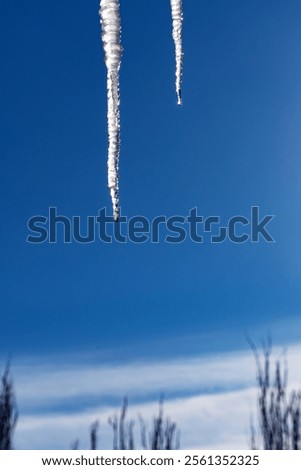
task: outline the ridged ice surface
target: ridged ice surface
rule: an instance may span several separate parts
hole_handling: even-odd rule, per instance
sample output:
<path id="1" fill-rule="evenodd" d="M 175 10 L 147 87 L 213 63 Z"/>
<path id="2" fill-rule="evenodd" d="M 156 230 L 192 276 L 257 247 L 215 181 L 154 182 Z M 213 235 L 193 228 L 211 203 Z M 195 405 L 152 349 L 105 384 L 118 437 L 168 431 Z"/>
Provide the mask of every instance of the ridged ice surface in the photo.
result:
<path id="1" fill-rule="evenodd" d="M 181 89 L 182 83 L 183 54 L 182 37 L 183 11 L 182 0 L 170 0 L 171 4 L 172 24 L 172 34 L 175 46 L 176 70 L 176 87 L 177 101 L 178 105 L 182 105 L 182 93 Z"/>
<path id="2" fill-rule="evenodd" d="M 114 221 L 118 221 L 120 208 L 119 201 L 119 167 L 120 145 L 120 112 L 119 107 L 120 103 L 119 90 L 119 74 L 122 52 L 121 35 L 120 5 L 119 0 L 101 0 L 99 13 L 102 27 L 102 39 L 107 70 L 107 110 L 108 132 L 108 185 L 112 201 Z"/>

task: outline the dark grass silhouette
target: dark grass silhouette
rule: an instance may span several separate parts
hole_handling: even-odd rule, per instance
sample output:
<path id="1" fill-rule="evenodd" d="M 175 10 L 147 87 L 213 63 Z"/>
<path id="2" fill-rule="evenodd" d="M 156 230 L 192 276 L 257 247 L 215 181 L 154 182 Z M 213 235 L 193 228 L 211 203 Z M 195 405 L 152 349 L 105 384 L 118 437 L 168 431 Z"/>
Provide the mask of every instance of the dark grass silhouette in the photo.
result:
<path id="1" fill-rule="evenodd" d="M 139 415 L 141 444 L 143 449 L 156 450 L 167 450 L 178 449 L 180 445 L 180 434 L 175 423 L 168 418 L 164 418 L 164 403 L 162 398 L 159 403 L 159 411 L 157 416 L 153 418 L 152 426 L 148 434 L 145 422 L 141 415 Z M 115 415 L 108 420 L 113 432 L 113 450 L 132 450 L 135 448 L 134 435 L 135 420 L 127 420 L 126 416 L 128 409 L 128 400 L 125 396 L 119 416 Z"/>
<path id="2" fill-rule="evenodd" d="M 9 366 L 7 366 L 1 380 L 0 401 L 0 450 L 13 450 L 13 436 L 17 421 L 18 415 L 15 397 L 13 388 L 13 384 L 10 372 Z"/>
<path id="3" fill-rule="evenodd" d="M 113 433 L 113 450 L 132 450 L 135 448 L 134 441 L 134 424 L 135 424 L 133 420 L 127 420 L 126 417 L 128 409 L 128 400 L 126 396 L 123 400 L 123 402 L 120 413 L 120 416 L 115 415 L 109 418 L 108 422 L 112 429 Z"/>
<path id="4" fill-rule="evenodd" d="M 98 436 L 99 422 L 97 421 L 93 422 L 90 429 L 90 450 L 96 450 L 98 446 Z"/>
<path id="5" fill-rule="evenodd" d="M 164 418 L 164 401 L 162 397 L 159 403 L 159 410 L 158 415 L 154 417 L 151 430 L 147 438 L 146 426 L 144 421 L 142 417 L 139 417 L 141 429 L 141 439 L 142 445 L 144 449 L 155 450 L 175 450 L 180 448 L 180 433 L 175 422 L 172 421 L 168 418 Z"/>
<path id="6" fill-rule="evenodd" d="M 147 432 L 147 427 L 144 420 L 140 414 L 138 417 L 140 424 L 140 435 L 141 445 L 143 449 L 156 450 L 168 450 L 179 449 L 180 445 L 180 434 L 175 423 L 168 418 L 164 418 L 164 404 L 162 398 L 159 403 L 159 410 L 158 415 L 153 418 L 152 425 L 149 432 Z M 108 422 L 111 427 L 113 435 L 112 446 L 113 450 L 135 450 L 135 445 L 134 432 L 135 420 L 127 420 L 128 406 L 128 399 L 126 396 L 123 400 L 120 413 L 109 417 Z M 98 438 L 99 422 L 95 421 L 90 428 L 90 450 L 96 450 L 98 447 Z M 75 440 L 71 446 L 71 450 L 79 450 L 79 440 Z"/>
<path id="7" fill-rule="evenodd" d="M 259 447 L 265 450 L 297 450 L 301 449 L 300 421 L 301 403 L 301 391 L 296 391 L 288 392 L 287 388 L 288 376 L 288 369 L 287 364 L 276 360 L 272 372 L 271 359 L 271 354 L 272 346 L 269 339 L 264 346 L 262 356 L 259 353 L 254 343 L 249 341 L 253 351 L 256 363 L 257 373 L 257 383 L 259 390 L 257 401 L 258 408 L 259 436 L 260 443 Z M 258 448 L 255 428 L 251 425 L 251 447 L 254 449 Z"/>

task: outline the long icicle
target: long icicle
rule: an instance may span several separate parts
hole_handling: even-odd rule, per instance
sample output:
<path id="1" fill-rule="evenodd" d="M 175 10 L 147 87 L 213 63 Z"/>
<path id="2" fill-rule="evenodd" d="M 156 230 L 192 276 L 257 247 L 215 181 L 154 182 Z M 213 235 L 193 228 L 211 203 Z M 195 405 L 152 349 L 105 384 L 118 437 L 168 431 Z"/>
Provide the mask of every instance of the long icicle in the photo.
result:
<path id="1" fill-rule="evenodd" d="M 177 104 L 180 105 L 182 104 L 182 93 L 181 89 L 182 83 L 182 76 L 183 58 L 182 35 L 183 13 L 183 7 L 182 0 L 170 0 L 171 7 L 172 21 L 172 34 L 175 46 L 176 70 L 176 84 Z"/>
<path id="2" fill-rule="evenodd" d="M 121 35 L 120 5 L 119 0 L 101 0 L 99 13 L 102 27 L 102 39 L 107 70 L 107 110 L 108 132 L 108 186 L 112 200 L 114 221 L 118 221 L 120 208 L 119 199 L 119 167 L 120 145 L 120 115 L 119 106 L 120 102 L 119 91 L 119 74 L 122 52 Z"/>

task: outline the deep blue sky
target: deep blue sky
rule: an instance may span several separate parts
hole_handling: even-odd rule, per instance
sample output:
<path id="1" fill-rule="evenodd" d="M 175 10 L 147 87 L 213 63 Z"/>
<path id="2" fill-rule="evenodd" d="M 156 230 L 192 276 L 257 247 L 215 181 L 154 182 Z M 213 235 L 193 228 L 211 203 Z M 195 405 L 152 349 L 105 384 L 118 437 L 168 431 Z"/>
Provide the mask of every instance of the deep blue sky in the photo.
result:
<path id="1" fill-rule="evenodd" d="M 2 0 L 1 117 L 1 338 L 0 353 L 11 354 L 97 350 L 122 348 L 133 353 L 158 354 L 188 351 L 192 343 L 187 338 L 194 337 L 195 348 L 233 348 L 245 330 L 272 328 L 274 324 L 288 324 L 286 335 L 299 334 L 299 326 L 295 319 L 300 313 L 301 291 L 300 235 L 301 179 L 301 5 L 299 0 L 188 0 L 184 1 L 184 47 L 183 108 L 177 109 L 174 88 L 174 56 L 168 0 L 121 0 L 124 51 L 121 75 L 121 109 L 122 137 L 120 194 L 123 215 L 187 215 L 189 209 L 196 206 L 201 215 L 219 215 L 224 219 L 237 214 L 248 216 L 252 205 L 259 205 L 262 214 L 276 214 L 270 228 L 277 243 L 201 245 L 187 241 L 180 245 L 87 244 L 30 245 L 26 243 L 28 219 L 35 214 L 47 215 L 49 205 L 66 215 L 96 215 L 100 207 L 111 208 L 106 182 L 107 133 L 106 126 L 106 75 L 101 44 L 97 1 L 61 0 L 40 1 Z M 170 344 L 156 350 L 153 345 L 170 339 Z"/>

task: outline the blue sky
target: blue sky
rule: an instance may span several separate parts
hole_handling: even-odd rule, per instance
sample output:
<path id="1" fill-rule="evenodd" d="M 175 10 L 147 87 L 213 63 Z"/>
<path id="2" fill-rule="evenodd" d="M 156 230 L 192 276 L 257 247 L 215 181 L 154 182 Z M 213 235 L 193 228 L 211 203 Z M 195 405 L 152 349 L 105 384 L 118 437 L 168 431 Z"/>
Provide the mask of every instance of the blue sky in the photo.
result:
<path id="1" fill-rule="evenodd" d="M 28 219 L 34 215 L 47 215 L 49 206 L 56 206 L 59 212 L 69 217 L 95 215 L 102 206 L 111 209 L 106 183 L 107 132 L 106 127 L 106 74 L 101 44 L 97 2 L 73 0 L 16 2 L 2 1 L 2 23 L 1 125 L 1 264 L 2 268 L 1 309 L 2 310 L 0 355 L 40 357 L 44 355 L 56 362 L 57 354 L 95 354 L 94 358 L 121 362 L 126 359 L 176 357 L 246 348 L 244 331 L 261 338 L 268 329 L 281 344 L 300 340 L 301 265 L 300 261 L 301 139 L 301 6 L 299 1 L 184 0 L 184 49 L 183 108 L 177 109 L 174 88 L 174 59 L 169 2 L 161 0 L 121 0 L 124 55 L 121 72 L 121 109 L 122 143 L 120 166 L 120 194 L 123 216 L 143 215 L 151 219 L 158 215 L 187 215 L 190 208 L 197 207 L 201 216 L 218 215 L 224 220 L 236 214 L 248 216 L 252 205 L 259 205 L 261 213 L 276 215 L 270 226 L 275 243 L 202 245 L 187 241 L 174 247 L 165 243 L 136 245 L 114 243 L 35 245 L 26 243 Z"/>

